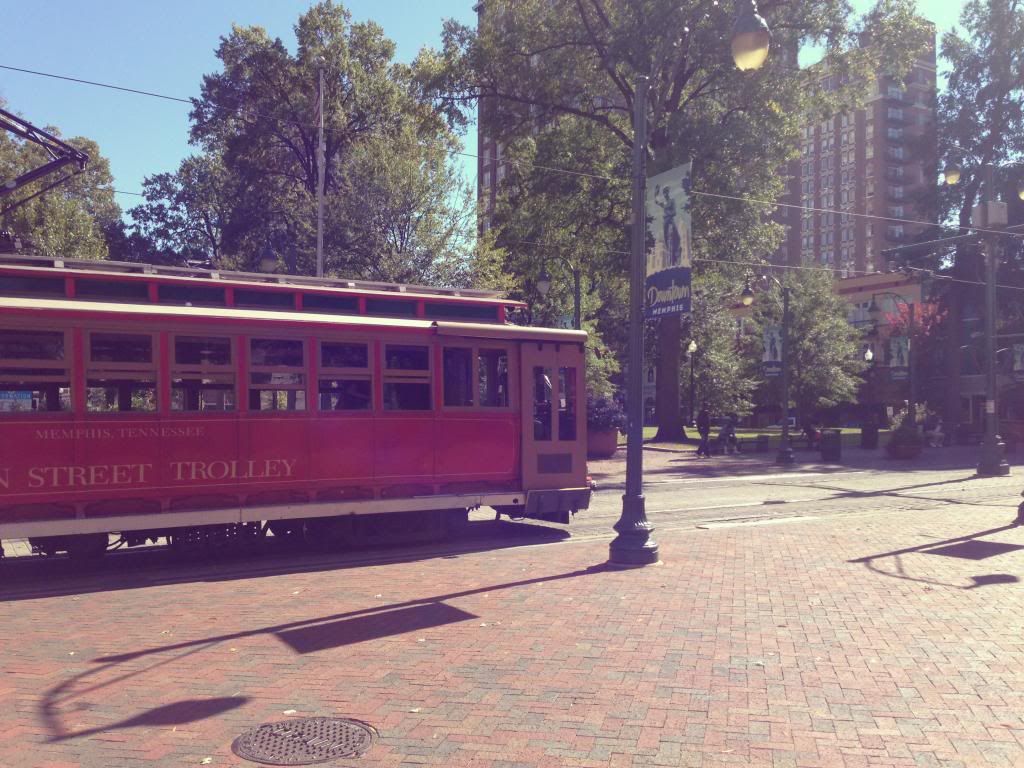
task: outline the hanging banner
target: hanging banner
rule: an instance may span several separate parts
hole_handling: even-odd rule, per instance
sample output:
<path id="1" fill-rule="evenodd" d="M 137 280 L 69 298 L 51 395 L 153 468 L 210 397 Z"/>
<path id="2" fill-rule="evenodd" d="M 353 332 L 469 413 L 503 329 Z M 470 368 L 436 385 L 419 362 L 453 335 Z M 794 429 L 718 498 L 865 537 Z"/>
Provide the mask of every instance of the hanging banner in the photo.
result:
<path id="1" fill-rule="evenodd" d="M 691 309 L 691 220 L 689 206 L 690 162 L 646 180 L 646 215 L 648 222 L 648 236 L 653 238 L 653 246 L 647 253 L 645 292 L 646 300 L 645 315 L 648 319 L 689 313 Z"/>
<path id="2" fill-rule="evenodd" d="M 909 377 L 909 338 L 905 336 L 894 336 L 890 338 L 890 371 L 891 379 L 895 381 L 907 380 Z"/>
<path id="3" fill-rule="evenodd" d="M 1013 345 L 1013 377 L 1016 382 L 1024 382 L 1024 344 L 1018 343 Z"/>
<path id="4" fill-rule="evenodd" d="M 767 377 L 776 377 L 781 375 L 782 369 L 782 334 L 779 326 L 765 326 L 764 331 L 763 373 Z"/>

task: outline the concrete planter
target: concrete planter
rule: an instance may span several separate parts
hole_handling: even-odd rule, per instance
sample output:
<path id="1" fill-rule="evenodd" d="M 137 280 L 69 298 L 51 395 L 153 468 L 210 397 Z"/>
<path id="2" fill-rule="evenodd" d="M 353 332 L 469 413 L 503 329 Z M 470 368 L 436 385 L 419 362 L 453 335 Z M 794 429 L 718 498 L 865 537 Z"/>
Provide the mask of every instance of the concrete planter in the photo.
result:
<path id="1" fill-rule="evenodd" d="M 587 437 L 587 454 L 588 458 L 609 458 L 614 455 L 617 449 L 618 435 L 618 430 L 613 429 L 609 430 L 597 430 L 589 429 Z"/>

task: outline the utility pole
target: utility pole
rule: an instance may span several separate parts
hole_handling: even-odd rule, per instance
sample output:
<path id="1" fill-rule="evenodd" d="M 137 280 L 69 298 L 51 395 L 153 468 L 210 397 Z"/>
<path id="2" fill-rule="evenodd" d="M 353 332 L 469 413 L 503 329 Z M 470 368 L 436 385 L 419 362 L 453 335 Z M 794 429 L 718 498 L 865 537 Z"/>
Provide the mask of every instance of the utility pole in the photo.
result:
<path id="1" fill-rule="evenodd" d="M 318 63 L 318 97 L 317 101 L 318 125 L 318 142 L 316 154 L 317 162 L 317 227 L 316 260 L 317 277 L 324 277 L 323 234 L 324 208 L 325 172 L 324 117 L 324 62 L 321 57 Z"/>

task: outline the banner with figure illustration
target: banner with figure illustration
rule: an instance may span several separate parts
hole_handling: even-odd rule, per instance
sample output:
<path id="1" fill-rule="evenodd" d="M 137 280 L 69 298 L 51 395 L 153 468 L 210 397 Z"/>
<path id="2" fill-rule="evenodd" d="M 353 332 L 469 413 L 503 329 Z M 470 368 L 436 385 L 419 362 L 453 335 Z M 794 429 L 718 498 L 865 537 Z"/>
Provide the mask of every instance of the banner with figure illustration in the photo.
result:
<path id="1" fill-rule="evenodd" d="M 691 309 L 691 220 L 689 208 L 689 194 L 691 163 L 687 163 L 648 179 L 646 189 L 646 214 L 648 222 L 648 234 L 653 238 L 653 246 L 647 253 L 645 291 L 645 314 L 648 319 L 689 313 Z"/>
<path id="2" fill-rule="evenodd" d="M 779 326 L 765 326 L 763 336 L 764 341 L 763 364 L 763 372 L 766 377 L 778 377 L 782 371 L 782 334 Z"/>
<path id="3" fill-rule="evenodd" d="M 890 338 L 890 369 L 891 379 L 895 381 L 903 380 L 907 380 L 909 376 L 909 367 L 910 339 L 905 336 L 894 336 Z"/>
<path id="4" fill-rule="evenodd" d="M 1016 382 L 1024 382 L 1024 344 L 1020 343 L 1013 344 L 1013 377 Z"/>

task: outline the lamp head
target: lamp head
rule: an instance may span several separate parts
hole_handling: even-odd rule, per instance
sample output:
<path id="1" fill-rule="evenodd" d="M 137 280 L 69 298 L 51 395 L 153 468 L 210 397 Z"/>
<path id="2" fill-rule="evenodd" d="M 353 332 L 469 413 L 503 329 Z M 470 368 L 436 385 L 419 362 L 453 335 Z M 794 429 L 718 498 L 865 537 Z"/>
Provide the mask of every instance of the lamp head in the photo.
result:
<path id="1" fill-rule="evenodd" d="M 870 362 L 873 360 L 874 356 L 873 350 L 869 347 L 867 347 L 864 353 L 864 359 L 866 362 Z"/>
<path id="2" fill-rule="evenodd" d="M 758 13 L 755 0 L 739 0 L 740 9 L 733 27 L 731 41 L 731 50 L 734 62 L 741 71 L 758 70 L 768 58 L 771 36 L 767 23 Z"/>
<path id="3" fill-rule="evenodd" d="M 544 264 L 536 285 L 538 291 L 542 297 L 546 297 L 551 287 L 551 278 Z"/>
<path id="4" fill-rule="evenodd" d="M 949 163 L 944 169 L 943 174 L 945 183 L 950 186 L 958 184 L 961 179 L 962 171 L 959 165 L 955 163 Z"/>
<path id="5" fill-rule="evenodd" d="M 695 340 L 691 339 L 687 347 L 688 353 L 692 354 L 696 352 L 698 348 L 697 342 Z"/>
<path id="6" fill-rule="evenodd" d="M 755 295 L 748 282 L 741 293 L 740 300 L 743 306 L 748 307 L 753 304 Z"/>
<path id="7" fill-rule="evenodd" d="M 260 272 L 272 273 L 277 270 L 278 262 L 276 254 L 268 242 L 263 248 L 260 254 L 258 266 Z"/>

